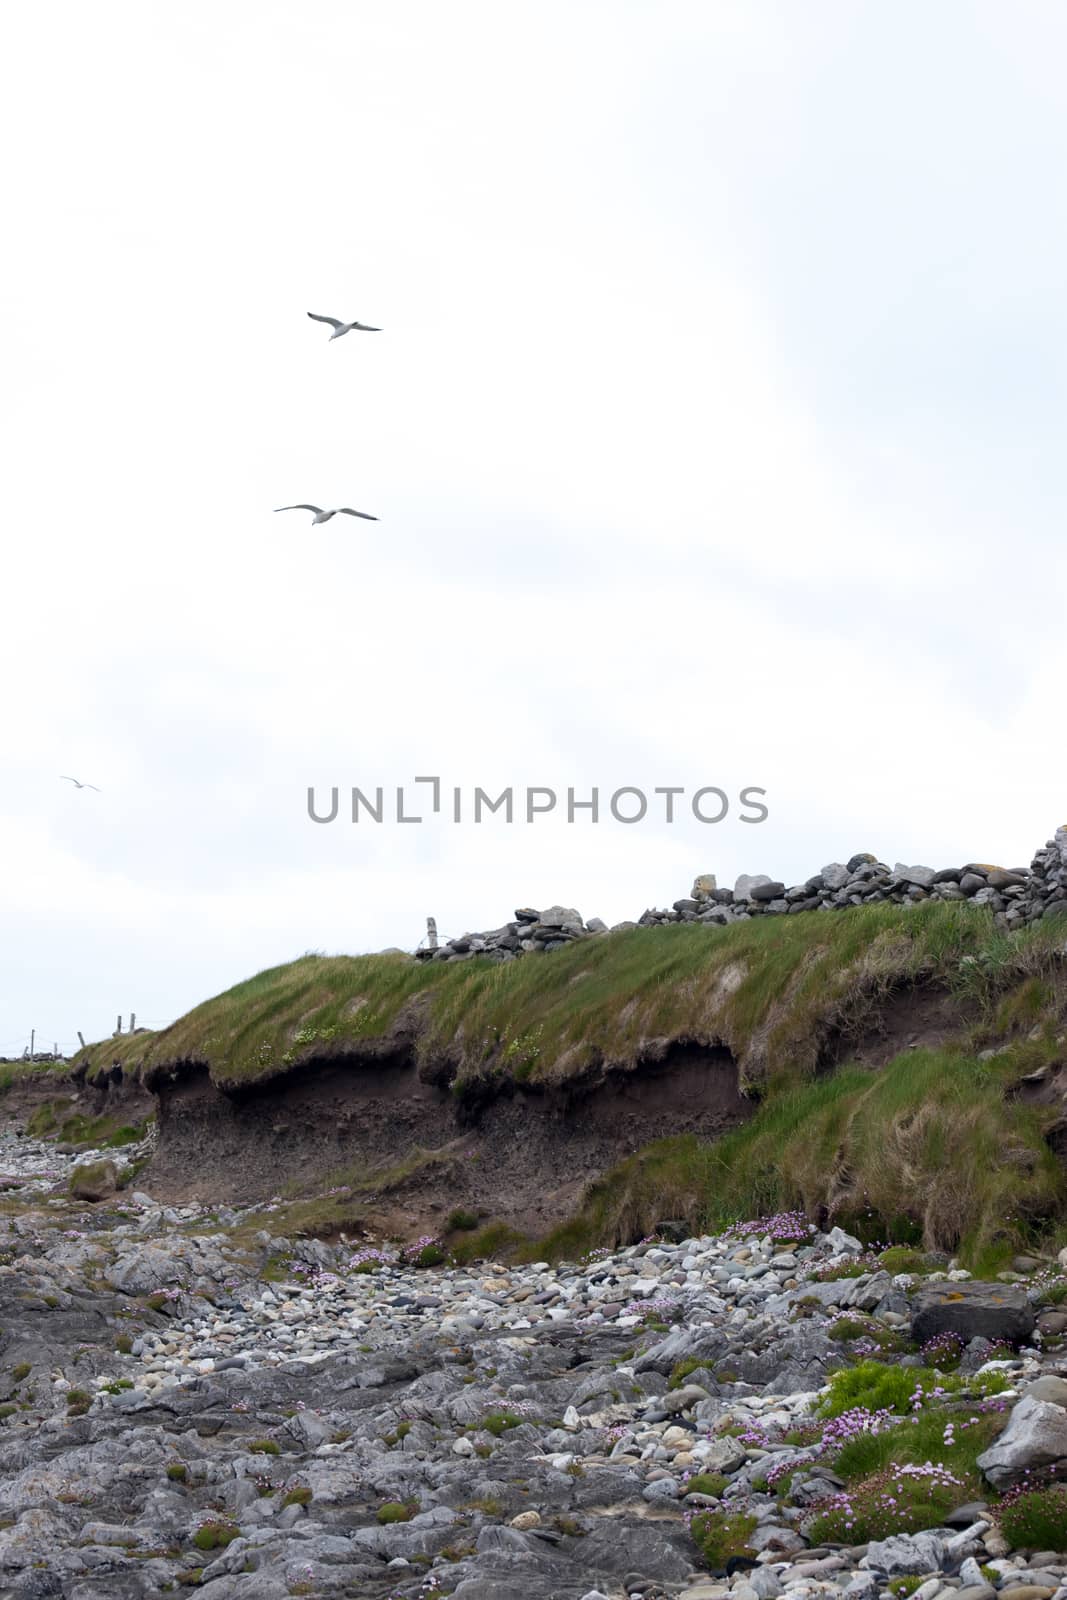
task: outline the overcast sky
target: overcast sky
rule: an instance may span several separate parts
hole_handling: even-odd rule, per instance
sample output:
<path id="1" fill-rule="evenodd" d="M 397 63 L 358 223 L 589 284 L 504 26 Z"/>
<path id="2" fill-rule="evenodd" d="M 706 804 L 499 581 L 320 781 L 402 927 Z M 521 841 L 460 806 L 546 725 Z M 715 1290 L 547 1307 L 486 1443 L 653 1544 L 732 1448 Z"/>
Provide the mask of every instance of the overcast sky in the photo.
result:
<path id="1" fill-rule="evenodd" d="M 300 954 L 415 946 L 432 912 L 446 935 L 500 924 L 518 905 L 562 902 L 614 922 L 686 894 L 696 872 L 766 871 L 791 883 L 856 850 L 935 866 L 975 859 L 1021 864 L 1064 818 L 1064 395 L 1067 370 L 1064 11 L 1058 4 L 567 0 L 304 0 L 40 2 L 4 13 L 5 250 L 0 261 L 4 470 L 3 781 L 0 791 L 0 1051 L 109 1033 L 119 1010 L 159 1024 L 255 971 Z M 381 823 L 345 821 L 347 788 L 393 788 L 434 773 L 451 787 L 593 789 L 720 786 L 733 801 L 723 822 L 645 820 Z M 326 827 L 307 818 L 307 786 L 342 788 L 342 818 Z M 301 500 L 374 512 L 376 523 L 272 511 Z M 308 310 L 382 325 L 332 343 Z M 766 789 L 767 821 L 745 825 L 736 798 L 746 784 Z"/>

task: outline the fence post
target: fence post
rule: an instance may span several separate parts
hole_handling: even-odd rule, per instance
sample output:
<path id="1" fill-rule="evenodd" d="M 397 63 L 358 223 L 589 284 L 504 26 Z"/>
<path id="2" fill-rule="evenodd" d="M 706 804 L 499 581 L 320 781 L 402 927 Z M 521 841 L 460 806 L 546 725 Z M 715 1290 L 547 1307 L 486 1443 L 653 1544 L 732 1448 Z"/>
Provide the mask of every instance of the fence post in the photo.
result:
<path id="1" fill-rule="evenodd" d="M 130 1017 L 129 1031 L 132 1035 L 135 1031 L 135 1013 L 131 1012 Z"/>
<path id="2" fill-rule="evenodd" d="M 115 1036 L 118 1036 L 122 1034 L 122 1019 L 121 1014 L 117 1018 Z"/>
<path id="3" fill-rule="evenodd" d="M 428 948 L 432 950 L 438 950 L 438 937 L 436 919 L 430 915 L 427 919 L 427 940 Z"/>
<path id="4" fill-rule="evenodd" d="M 80 1045 L 82 1049 L 86 1049 L 84 1038 L 80 1030 L 76 1030 Z"/>

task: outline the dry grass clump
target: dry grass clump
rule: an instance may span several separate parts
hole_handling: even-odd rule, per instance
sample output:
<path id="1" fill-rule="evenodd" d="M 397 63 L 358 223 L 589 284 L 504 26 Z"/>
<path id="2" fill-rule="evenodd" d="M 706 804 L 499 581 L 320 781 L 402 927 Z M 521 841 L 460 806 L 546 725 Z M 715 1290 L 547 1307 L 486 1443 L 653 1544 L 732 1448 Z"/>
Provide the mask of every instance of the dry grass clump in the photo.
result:
<path id="1" fill-rule="evenodd" d="M 644 1237 L 665 1217 L 684 1219 L 695 1231 L 714 1231 L 736 1220 L 798 1208 L 823 1223 L 838 1221 L 872 1239 L 914 1239 L 928 1249 L 960 1251 L 971 1264 L 1000 1259 L 1037 1235 L 1067 1205 L 1067 1176 L 1043 1137 L 1049 1111 L 1022 1105 L 1006 1095 L 1012 1079 L 1011 1063 L 981 1062 L 957 1051 L 905 1051 L 876 1074 L 854 1067 L 771 1097 L 750 1122 L 710 1144 L 689 1136 L 658 1140 L 597 1178 L 587 1190 L 577 1215 L 537 1244 L 538 1252 L 574 1258 L 597 1246 L 613 1246 Z"/>

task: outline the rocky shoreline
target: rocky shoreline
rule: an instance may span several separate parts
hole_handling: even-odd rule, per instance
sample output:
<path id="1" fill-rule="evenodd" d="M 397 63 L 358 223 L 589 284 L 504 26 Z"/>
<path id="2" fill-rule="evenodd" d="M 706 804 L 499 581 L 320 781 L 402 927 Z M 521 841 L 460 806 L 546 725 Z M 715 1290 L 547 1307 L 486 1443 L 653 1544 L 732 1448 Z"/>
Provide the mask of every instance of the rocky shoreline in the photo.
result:
<path id="1" fill-rule="evenodd" d="M 965 902 L 989 908 L 998 926 L 1008 930 L 1067 913 L 1067 829 L 1064 825 L 1035 854 L 1029 867 L 1004 868 L 980 862 L 939 869 L 897 862 L 892 868 L 868 853 L 855 854 L 845 862 L 829 863 L 802 884 L 790 886 L 764 875 L 741 874 L 732 888 L 718 886 L 714 874 L 698 875 L 688 896 L 676 900 L 670 909 L 646 909 L 635 922 L 625 921 L 610 928 L 598 917 L 585 921 L 576 909 L 562 906 L 517 909 L 512 921 L 496 929 L 423 945 L 414 953 L 418 960 L 457 960 L 479 955 L 505 962 L 524 954 L 556 949 L 574 940 L 640 926 L 692 923 L 722 926 L 756 917 L 842 909 L 881 903 L 912 905 L 928 901 Z"/>
<path id="2" fill-rule="evenodd" d="M 686 1240 L 666 1222 L 655 1239 L 568 1265 L 450 1265 L 430 1238 L 400 1250 L 365 1240 L 287 1240 L 271 1232 L 276 1206 L 165 1208 L 132 1187 L 91 1206 L 71 1199 L 71 1171 L 105 1152 L 76 1158 L 9 1131 L 0 1140 L 8 1193 L 0 1220 L 0 1598 L 119 1600 L 194 1592 L 211 1600 L 278 1600 L 287 1595 L 357 1596 L 376 1600 L 770 1600 L 903 1600 L 1067 1600 L 1067 1534 L 1054 1546 L 1021 1548 L 1005 1536 L 1002 1491 L 1067 1459 L 1067 1364 L 1055 1353 L 1067 1319 L 1056 1307 L 1067 1287 L 1058 1265 L 1026 1258 L 985 1286 L 946 1260 L 915 1263 L 906 1251 L 876 1256 L 838 1228 L 825 1234 L 795 1215 L 742 1225 L 721 1236 Z M 873 1536 L 841 1538 L 842 1517 L 864 1534 L 862 1493 L 840 1469 L 848 1442 L 928 1426 L 934 1418 L 946 1461 L 893 1469 L 905 1489 L 932 1483 L 930 1509 L 906 1494 Z M 832 1405 L 839 1385 L 890 1382 L 907 1381 L 904 1414 L 880 1404 Z M 960 1468 L 954 1430 L 975 1427 L 986 1477 L 978 1494 Z"/>

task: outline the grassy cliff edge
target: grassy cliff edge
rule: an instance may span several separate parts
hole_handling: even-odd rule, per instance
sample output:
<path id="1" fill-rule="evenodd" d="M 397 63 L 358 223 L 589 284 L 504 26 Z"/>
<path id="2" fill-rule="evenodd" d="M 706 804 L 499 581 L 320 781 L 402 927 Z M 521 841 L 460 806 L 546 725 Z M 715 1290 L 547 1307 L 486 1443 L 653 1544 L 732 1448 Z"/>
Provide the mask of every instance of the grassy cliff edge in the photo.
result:
<path id="1" fill-rule="evenodd" d="M 477 959 L 422 965 L 398 955 L 304 958 L 260 974 L 196 1008 L 163 1032 L 115 1038 L 86 1048 L 73 1064 L 90 1082 L 106 1080 L 114 1068 L 151 1086 L 185 1065 L 198 1064 L 221 1092 L 293 1078 L 312 1063 L 347 1060 L 373 1071 L 375 1060 L 407 1055 L 422 1077 L 475 1099 L 508 1087 L 566 1089 L 658 1059 L 674 1043 L 726 1047 L 736 1059 L 742 1088 L 760 1103 L 754 1119 L 719 1140 L 662 1138 L 593 1180 L 574 1220 L 543 1242 L 556 1253 L 621 1242 L 674 1215 L 697 1227 L 793 1205 L 864 1228 L 873 1237 L 919 1237 L 929 1246 L 981 1255 L 1054 1229 L 1067 1206 L 1063 1167 L 1049 1140 L 1064 1111 L 1057 1094 L 1019 1094 L 1019 1082 L 1054 1079 L 1064 1040 L 1067 988 L 1062 933 L 1041 924 L 1016 934 L 996 932 L 990 914 L 966 904 L 922 904 L 911 909 L 880 905 L 827 915 L 812 912 L 713 929 L 690 926 L 626 930 L 500 965 Z M 955 1004 L 956 1027 L 932 1046 L 906 1049 L 881 1064 L 852 1064 L 856 1045 L 879 1030 L 894 996 L 938 990 Z"/>

